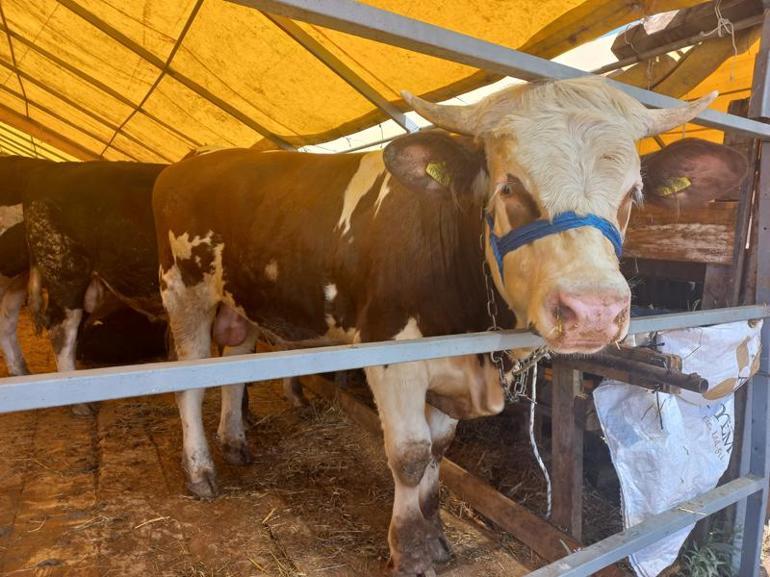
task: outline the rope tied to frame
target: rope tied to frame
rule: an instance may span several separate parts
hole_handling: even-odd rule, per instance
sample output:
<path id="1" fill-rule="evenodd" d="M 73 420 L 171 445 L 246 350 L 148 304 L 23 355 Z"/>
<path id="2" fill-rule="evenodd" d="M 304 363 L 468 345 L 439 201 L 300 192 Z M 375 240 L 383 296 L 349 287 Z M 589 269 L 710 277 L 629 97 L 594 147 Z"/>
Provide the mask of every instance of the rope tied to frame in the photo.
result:
<path id="1" fill-rule="evenodd" d="M 533 454 L 546 482 L 547 502 L 546 518 L 550 518 L 552 511 L 552 482 L 547 468 L 540 454 L 534 434 L 535 412 L 537 401 L 537 362 L 532 366 L 531 375 L 531 392 L 529 418 L 529 438 Z"/>

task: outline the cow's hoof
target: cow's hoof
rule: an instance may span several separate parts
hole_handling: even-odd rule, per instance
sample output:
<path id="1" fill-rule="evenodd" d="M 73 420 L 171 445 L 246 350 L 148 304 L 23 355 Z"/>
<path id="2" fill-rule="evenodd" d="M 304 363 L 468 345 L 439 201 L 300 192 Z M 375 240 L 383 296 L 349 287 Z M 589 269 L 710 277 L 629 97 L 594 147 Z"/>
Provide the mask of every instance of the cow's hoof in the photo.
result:
<path id="1" fill-rule="evenodd" d="M 394 569 L 392 573 L 392 577 L 436 577 L 436 572 L 431 566 L 419 572 L 410 571 L 409 569 L 403 570 L 405 569 Z"/>
<path id="2" fill-rule="evenodd" d="M 393 577 L 423 577 L 427 575 L 436 575 L 433 572 L 433 562 L 431 548 L 423 533 L 420 538 L 409 543 L 401 541 L 397 551 L 392 550 L 391 555 L 392 573 Z"/>
<path id="3" fill-rule="evenodd" d="M 296 378 L 285 378 L 283 381 L 283 391 L 285 400 L 291 403 L 294 408 L 303 408 L 310 404 L 304 394 L 303 386 L 299 379 L 295 377 Z"/>
<path id="4" fill-rule="evenodd" d="M 245 441 L 240 443 L 221 443 L 220 445 L 223 456 L 226 462 L 233 465 L 242 466 L 248 465 L 253 463 L 253 458 Z"/>
<path id="5" fill-rule="evenodd" d="M 446 537 L 442 534 L 428 540 L 428 547 L 434 562 L 441 563 L 449 561 L 452 557 L 451 547 Z"/>
<path id="6" fill-rule="evenodd" d="M 72 414 L 76 416 L 83 417 L 87 417 L 94 416 L 97 412 L 98 407 L 97 403 L 81 403 L 72 406 Z"/>
<path id="7" fill-rule="evenodd" d="M 218 494 L 218 488 L 214 471 L 206 471 L 201 474 L 199 480 L 194 481 L 190 478 L 187 482 L 187 488 L 192 494 L 194 496 L 200 499 L 214 499 Z"/>
<path id="8" fill-rule="evenodd" d="M 293 407 L 298 409 L 302 409 L 309 406 L 309 402 L 302 392 L 298 395 L 294 395 L 286 400 L 290 401 Z"/>
<path id="9" fill-rule="evenodd" d="M 30 374 L 29 369 L 25 366 L 15 366 L 9 367 L 9 376 L 25 376 Z"/>

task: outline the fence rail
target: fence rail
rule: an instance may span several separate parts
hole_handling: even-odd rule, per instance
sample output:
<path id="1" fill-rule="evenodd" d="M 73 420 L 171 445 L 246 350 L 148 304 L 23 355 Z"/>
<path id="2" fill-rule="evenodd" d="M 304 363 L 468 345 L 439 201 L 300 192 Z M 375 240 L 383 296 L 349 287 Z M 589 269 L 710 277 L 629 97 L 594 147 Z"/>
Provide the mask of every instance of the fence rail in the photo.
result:
<path id="1" fill-rule="evenodd" d="M 194 389 L 237 383 L 275 379 L 373 366 L 539 346 L 542 342 L 541 337 L 525 331 L 500 331 L 425 338 L 421 339 L 334 346 L 195 360 L 156 363 L 7 378 L 0 380 L 0 413 Z M 631 320 L 631 333 L 648 332 L 770 317 L 770 307 L 760 305 L 743 307 L 642 317 Z"/>

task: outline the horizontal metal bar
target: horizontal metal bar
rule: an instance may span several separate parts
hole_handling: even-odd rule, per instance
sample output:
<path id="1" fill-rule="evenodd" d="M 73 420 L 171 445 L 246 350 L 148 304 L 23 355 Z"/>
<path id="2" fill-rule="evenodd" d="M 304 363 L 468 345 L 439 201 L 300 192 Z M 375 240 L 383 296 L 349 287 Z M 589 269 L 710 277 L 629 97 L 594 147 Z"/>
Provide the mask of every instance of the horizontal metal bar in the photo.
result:
<path id="1" fill-rule="evenodd" d="M 269 19 L 280 29 L 336 74 L 390 118 L 408 132 L 414 132 L 419 128 L 416 124 L 408 119 L 404 114 L 335 55 L 292 20 L 275 15 L 266 14 L 265 16 Z"/>
<path id="2" fill-rule="evenodd" d="M 510 348 L 533 347 L 542 344 L 541 338 L 528 332 L 512 331 L 496 333 L 492 332 L 387 342 L 336 346 L 164 363 L 154 363 L 136 366 L 104 368 L 45 375 L 12 377 L 0 381 L 0 413 L 5 412 L 183 390 L 259 380 L 265 380 L 381 365 L 479 353 Z"/>
<path id="3" fill-rule="evenodd" d="M 368 366 L 399 363 L 482 353 L 498 350 L 537 347 L 543 342 L 539 336 L 523 331 L 501 331 L 425 338 L 421 339 L 345 345 L 195 360 L 93 369 L 72 372 L 12 377 L 0 380 L 0 413 L 200 388 L 360 368 Z M 762 306 L 749 306 L 715 311 L 700 311 L 635 319 L 631 323 L 631 332 L 645 332 L 662 328 L 681 328 L 734 320 L 743 320 L 770 316 L 770 308 Z"/>
<path id="4" fill-rule="evenodd" d="M 770 306 L 763 304 L 745 306 L 655 315 L 636 317 L 632 319 L 629 334 L 679 329 L 741 321 L 745 321 L 764 318 L 770 316 Z"/>
<path id="5" fill-rule="evenodd" d="M 729 482 L 663 513 L 653 516 L 634 526 L 528 574 L 527 577 L 588 577 L 597 571 L 634 553 L 736 502 L 762 490 L 767 480 L 757 476 L 749 475 Z"/>
<path id="6" fill-rule="evenodd" d="M 333 0 L 228 0 L 234 3 L 352 34 L 501 74 L 527 80 L 572 78 L 591 74 L 581 70 L 394 13 L 357 2 Z M 692 122 L 717 129 L 729 129 L 742 134 L 763 139 L 770 139 L 770 126 L 756 121 L 707 109 Z M 611 80 L 619 88 L 649 106 L 656 108 L 681 106 L 681 100 Z"/>

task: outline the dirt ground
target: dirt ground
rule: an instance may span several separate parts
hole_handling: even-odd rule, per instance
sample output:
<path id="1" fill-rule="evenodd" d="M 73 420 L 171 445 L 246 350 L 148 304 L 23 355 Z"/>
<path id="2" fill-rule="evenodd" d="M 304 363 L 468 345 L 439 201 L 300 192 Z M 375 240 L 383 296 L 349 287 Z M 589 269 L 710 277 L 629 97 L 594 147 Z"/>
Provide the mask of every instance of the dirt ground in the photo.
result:
<path id="1" fill-rule="evenodd" d="M 229 467 L 215 451 L 222 496 L 208 503 L 185 496 L 180 460 L 181 432 L 172 396 L 145 397 L 102 403 L 95 417 L 75 417 L 67 407 L 0 415 L 0 576 L 113 576 L 216 577 L 387 576 L 387 532 L 393 488 L 380 445 L 332 407 L 316 399 L 304 410 L 293 409 L 281 397 L 278 386 L 274 383 L 251 388 L 251 409 L 258 419 L 247 435 L 256 463 L 247 467 Z M 540 563 L 510 537 L 489 531 L 464 504 L 444 493 L 442 514 L 456 558 L 438 570 L 441 576 L 522 576 Z M 33 373 L 53 370 L 53 357 L 46 340 L 34 336 L 27 318 L 22 322 L 22 344 Z M 205 406 L 206 427 L 212 437 L 217 425 L 218 395 L 210 391 Z"/>

